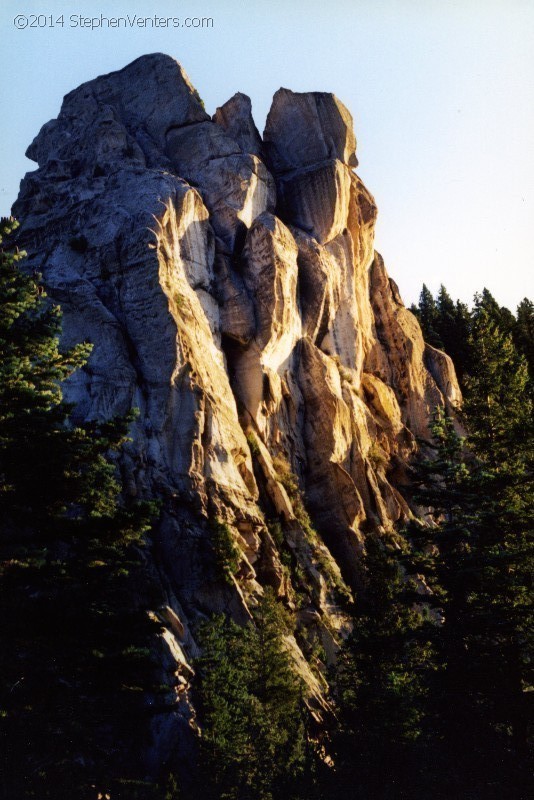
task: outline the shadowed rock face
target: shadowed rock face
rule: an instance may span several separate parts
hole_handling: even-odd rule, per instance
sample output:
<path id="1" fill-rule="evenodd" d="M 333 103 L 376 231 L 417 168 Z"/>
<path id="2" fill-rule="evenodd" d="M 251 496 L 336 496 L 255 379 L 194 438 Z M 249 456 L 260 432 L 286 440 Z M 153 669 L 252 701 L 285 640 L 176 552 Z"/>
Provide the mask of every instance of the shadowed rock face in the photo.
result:
<path id="1" fill-rule="evenodd" d="M 141 411 L 120 466 L 131 496 L 161 498 L 163 511 L 154 537 L 156 558 L 169 604 L 157 612 L 166 625 L 162 671 L 179 674 L 175 716 L 155 719 L 148 768 L 154 768 L 192 725 L 193 713 L 188 700 L 189 660 L 195 653 L 194 626 L 202 615 L 223 610 L 244 621 L 264 585 L 271 585 L 291 607 L 297 590 L 305 597 L 298 624 L 319 635 L 329 655 L 348 625 L 333 584 L 356 585 L 367 530 L 385 531 L 416 512 L 406 497 L 408 465 L 437 405 L 457 406 L 461 398 L 450 358 L 424 344 L 418 322 L 404 306 L 373 245 L 376 205 L 354 171 L 356 145 L 350 113 L 333 94 L 276 92 L 262 142 L 252 119 L 250 99 L 237 93 L 210 119 L 178 62 L 159 54 L 142 57 L 124 69 L 84 84 L 66 96 L 59 117 L 45 125 L 27 151 L 40 167 L 25 177 L 13 212 L 21 221 L 17 243 L 28 252 L 28 269 L 42 272 L 49 296 L 63 306 L 65 346 L 87 339 L 95 345 L 88 365 L 68 381 L 64 390 L 79 419 L 107 418 L 136 407 Z M 225 520 L 243 557 L 232 587 L 216 571 L 209 520 Z M 300 569 L 291 575 L 284 570 L 266 519 L 281 520 L 286 544 Z M 295 640 L 289 648 L 310 689 L 311 703 L 322 709 L 321 688 Z M 310 536 L 288 474 L 295 473 L 319 537 Z"/>

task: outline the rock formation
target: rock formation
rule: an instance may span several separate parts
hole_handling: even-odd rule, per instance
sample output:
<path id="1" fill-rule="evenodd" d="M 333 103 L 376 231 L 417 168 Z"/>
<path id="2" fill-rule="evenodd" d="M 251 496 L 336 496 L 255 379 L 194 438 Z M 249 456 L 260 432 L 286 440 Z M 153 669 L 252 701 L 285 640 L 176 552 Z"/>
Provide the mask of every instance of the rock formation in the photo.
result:
<path id="1" fill-rule="evenodd" d="M 153 557 L 167 596 L 167 606 L 154 610 L 164 624 L 162 666 L 173 686 L 176 714 L 154 717 L 152 767 L 195 722 L 188 695 L 197 622 L 210 613 L 223 610 L 244 621 L 267 584 L 297 613 L 297 637 L 287 639 L 296 664 L 310 687 L 310 704 L 322 713 L 322 684 L 308 664 L 307 642 L 318 636 L 331 659 L 348 623 L 339 597 L 358 586 L 361 553 L 369 530 L 387 531 L 418 512 L 409 495 L 410 463 L 436 406 L 456 407 L 461 398 L 450 358 L 425 344 L 417 321 L 405 307 L 372 242 L 377 206 L 354 171 L 356 143 L 349 111 L 333 94 L 276 92 L 262 141 L 252 118 L 250 99 L 237 93 L 210 118 L 178 62 L 158 54 L 143 57 L 118 72 L 88 82 L 66 96 L 58 118 L 43 126 L 27 153 L 39 166 L 25 177 L 12 213 L 21 221 L 17 244 L 28 252 L 28 268 L 42 273 L 49 297 L 62 305 L 64 346 L 85 340 L 94 345 L 88 365 L 69 380 L 64 391 L 78 418 L 101 419 L 137 408 L 140 412 L 120 466 L 129 494 L 162 500 L 161 518 L 153 536 Z M 242 558 L 230 585 L 219 572 L 213 550 L 214 522 L 226 524 Z M 291 556 L 291 568 L 282 565 L 281 548 Z"/>

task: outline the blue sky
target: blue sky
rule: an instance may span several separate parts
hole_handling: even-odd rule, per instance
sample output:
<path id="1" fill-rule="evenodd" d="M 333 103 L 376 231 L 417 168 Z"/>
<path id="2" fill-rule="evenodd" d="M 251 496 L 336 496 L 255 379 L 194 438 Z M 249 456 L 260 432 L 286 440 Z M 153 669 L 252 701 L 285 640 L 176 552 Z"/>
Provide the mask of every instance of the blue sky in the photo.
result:
<path id="1" fill-rule="evenodd" d="M 282 85 L 297 91 L 315 90 L 334 91 L 353 113 L 358 144 L 359 173 L 378 203 L 377 245 L 407 304 L 417 298 L 423 280 L 435 291 L 443 281 L 453 296 L 470 302 L 474 292 L 486 285 L 501 303 L 514 309 L 523 296 L 534 296 L 534 3 L 530 0 L 285 0 L 136 0 L 113 2 L 46 0 L 4 0 L 0 13 L 2 87 L 0 125 L 0 214 L 8 214 L 24 173 L 34 167 L 23 153 L 43 123 L 57 115 L 64 94 L 85 80 L 123 66 L 143 53 L 159 51 L 173 55 L 182 63 L 211 113 L 238 89 L 250 95 L 257 124 L 261 131 L 274 92 Z M 213 17 L 213 29 L 132 29 L 90 30 L 70 27 L 70 14 L 118 16 L 129 13 L 144 16 Z M 12 23 L 15 15 L 64 15 L 65 27 L 17 30 Z"/>

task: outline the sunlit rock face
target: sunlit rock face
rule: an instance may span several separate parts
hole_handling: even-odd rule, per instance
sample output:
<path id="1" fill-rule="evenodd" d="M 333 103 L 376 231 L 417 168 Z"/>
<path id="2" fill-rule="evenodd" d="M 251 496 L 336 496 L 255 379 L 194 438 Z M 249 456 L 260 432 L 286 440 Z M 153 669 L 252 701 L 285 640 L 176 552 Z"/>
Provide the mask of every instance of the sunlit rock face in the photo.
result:
<path id="1" fill-rule="evenodd" d="M 356 143 L 350 113 L 333 94 L 276 92 L 262 141 L 253 122 L 250 99 L 237 93 L 210 118 L 180 65 L 167 55 L 144 56 L 118 72 L 92 80 L 67 95 L 58 118 L 45 125 L 27 151 L 39 168 L 25 177 L 13 212 L 21 221 L 17 243 L 28 252 L 28 268 L 42 273 L 49 296 L 63 308 L 65 347 L 86 339 L 94 345 L 88 365 L 69 380 L 64 390 L 77 418 L 100 419 L 140 409 L 120 466 L 130 496 L 160 498 L 163 512 L 152 537 L 168 605 L 154 611 L 166 626 L 161 661 L 167 682 L 174 685 L 175 715 L 155 719 L 148 768 L 153 769 L 195 725 L 188 691 L 197 622 L 204 616 L 221 610 L 244 622 L 265 586 L 271 586 L 292 609 L 299 595 L 297 624 L 310 640 L 318 636 L 331 659 L 348 623 L 338 599 L 343 581 L 357 588 L 366 532 L 387 530 L 418 512 L 409 503 L 409 466 L 436 406 L 456 407 L 462 400 L 450 358 L 424 343 L 418 322 L 406 308 L 372 243 L 377 210 L 374 199 L 354 172 Z M 215 519 L 226 523 L 242 558 L 231 584 L 217 570 L 212 534 Z M 307 663 L 309 652 L 294 639 L 287 644 L 310 689 L 310 702 L 320 714 L 324 707 L 321 685 Z M 314 536 L 303 514 L 303 503 L 318 533 Z M 291 555 L 292 569 L 282 566 L 281 551 Z"/>

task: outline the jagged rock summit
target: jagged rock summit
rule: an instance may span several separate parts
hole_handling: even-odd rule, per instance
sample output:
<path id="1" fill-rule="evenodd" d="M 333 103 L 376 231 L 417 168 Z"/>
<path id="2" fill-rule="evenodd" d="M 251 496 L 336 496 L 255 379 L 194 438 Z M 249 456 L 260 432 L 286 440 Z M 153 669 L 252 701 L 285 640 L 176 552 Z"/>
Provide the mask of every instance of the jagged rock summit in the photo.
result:
<path id="1" fill-rule="evenodd" d="M 310 702 L 321 714 L 323 685 L 308 663 L 313 639 L 318 637 L 330 659 L 347 627 L 342 595 L 359 583 L 359 563 L 367 531 L 386 531 L 420 511 L 410 499 L 410 463 L 436 406 L 456 407 L 461 398 L 450 358 L 425 344 L 418 323 L 404 305 L 373 244 L 376 202 L 352 169 L 357 165 L 351 114 L 333 94 L 276 92 L 262 140 L 253 122 L 250 99 L 237 93 L 210 118 L 180 65 L 167 55 L 143 56 L 120 71 L 96 78 L 66 96 L 58 118 L 44 125 L 26 153 L 40 165 L 25 177 L 12 213 L 21 220 L 17 243 L 28 252 L 28 269 L 41 271 L 49 296 L 63 307 L 65 346 L 87 339 L 95 345 L 87 367 L 70 378 L 64 390 L 77 418 L 100 419 L 138 408 L 140 413 L 120 466 L 130 495 L 160 498 L 163 512 L 154 535 L 153 557 L 167 596 L 167 607 L 155 610 L 166 625 L 161 666 L 173 688 L 176 713 L 155 718 L 150 763 L 160 762 L 194 721 L 187 690 L 192 673 L 188 661 L 196 654 L 195 627 L 200 618 L 221 609 L 243 621 L 266 585 L 296 611 L 298 638 L 288 637 L 288 646 L 310 689 Z M 214 523 L 225 523 L 241 555 L 230 585 L 218 571 L 213 544 Z"/>

